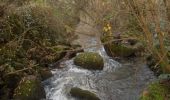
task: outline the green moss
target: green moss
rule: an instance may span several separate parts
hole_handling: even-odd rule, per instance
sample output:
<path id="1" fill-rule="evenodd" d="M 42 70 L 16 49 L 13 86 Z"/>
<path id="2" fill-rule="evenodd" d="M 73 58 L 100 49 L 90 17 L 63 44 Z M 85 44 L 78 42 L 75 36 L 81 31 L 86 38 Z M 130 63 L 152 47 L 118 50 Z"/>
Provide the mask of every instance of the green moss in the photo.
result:
<path id="1" fill-rule="evenodd" d="M 36 82 L 34 81 L 26 80 L 25 82 L 21 83 L 17 89 L 15 91 L 16 95 L 15 93 L 15 96 L 19 96 L 20 98 L 24 98 L 31 95 L 31 93 L 33 90 L 31 89 L 34 89 L 36 85 L 35 86 Z"/>
<path id="2" fill-rule="evenodd" d="M 23 78 L 17 88 L 15 89 L 14 94 L 14 99 L 19 100 L 40 100 L 38 99 L 44 98 L 45 93 L 43 89 L 39 80 L 36 79 L 38 78 L 32 77 L 28 78 Z"/>
<path id="3" fill-rule="evenodd" d="M 109 44 L 105 44 L 104 46 L 106 51 L 109 56 L 119 56 L 126 57 L 131 55 L 136 51 L 136 47 L 135 49 L 134 47 L 129 45 L 127 46 L 123 44 L 107 43 Z M 106 43 L 110 41 L 111 40 L 113 40 L 113 37 L 109 37 L 105 36 L 101 38 L 101 41 L 104 43 Z"/>
<path id="4" fill-rule="evenodd" d="M 124 57 L 132 55 L 134 53 L 134 49 L 132 47 L 128 47 L 120 44 L 121 45 L 112 44 L 110 48 L 112 49 L 110 49 L 112 53 L 113 53 L 119 56 L 126 56 Z"/>
<path id="5" fill-rule="evenodd" d="M 170 98 L 168 98 L 168 96 L 170 93 L 170 87 L 166 86 L 168 85 L 161 84 L 157 82 L 156 83 L 150 84 L 148 88 L 148 94 L 147 95 L 143 95 L 140 100 L 169 100 Z"/>
<path id="6" fill-rule="evenodd" d="M 70 94 L 74 97 L 85 100 L 100 100 L 95 94 L 86 90 L 83 90 L 79 88 L 75 87 L 76 88 L 72 88 L 70 92 Z"/>
<path id="7" fill-rule="evenodd" d="M 103 58 L 97 53 L 89 52 L 85 52 L 87 53 L 82 53 L 75 57 L 74 61 L 75 65 L 77 65 L 87 69 L 97 70 L 95 69 L 102 70 L 103 69 L 104 63 Z"/>

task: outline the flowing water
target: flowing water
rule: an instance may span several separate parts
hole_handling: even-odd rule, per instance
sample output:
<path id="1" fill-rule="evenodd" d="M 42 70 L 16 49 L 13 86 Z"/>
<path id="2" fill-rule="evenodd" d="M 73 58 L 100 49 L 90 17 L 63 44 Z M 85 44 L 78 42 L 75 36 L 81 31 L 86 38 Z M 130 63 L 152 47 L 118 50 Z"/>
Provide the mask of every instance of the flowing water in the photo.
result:
<path id="1" fill-rule="evenodd" d="M 107 55 L 103 47 L 92 47 L 94 48 L 85 49 L 85 51 L 96 52 L 97 52 L 104 58 L 105 66 L 104 64 L 104 69 L 101 71 L 92 71 L 84 69 L 79 68 L 79 66 L 74 65 L 73 60 L 74 58 L 64 62 L 62 62 L 63 69 L 61 69 L 51 70 L 54 75 L 53 77 L 45 81 L 44 82 L 45 88 L 47 95 L 47 100 L 76 100 L 70 96 L 69 92 L 72 87 L 79 87 L 83 89 L 88 90 L 96 94 L 102 100 L 138 100 L 141 92 L 145 88 L 147 84 L 154 80 L 155 77 L 154 77 L 153 73 L 149 70 L 147 66 L 140 61 L 140 59 L 126 61 L 122 63 L 115 61 L 108 56 Z M 96 39 L 93 37 L 89 38 L 88 38 L 86 42 L 88 45 L 92 45 L 96 44 Z"/>
<path id="2" fill-rule="evenodd" d="M 101 71 L 89 71 L 91 70 L 82 69 L 78 66 L 74 65 L 73 60 L 74 58 L 71 59 L 67 61 L 62 62 L 61 65 L 65 68 L 61 69 L 58 69 L 52 70 L 52 72 L 54 76 L 51 78 L 43 82 L 44 86 L 46 92 L 47 100 L 75 100 L 74 98 L 69 95 L 69 92 L 72 87 L 78 87 L 83 89 L 88 90 L 94 93 L 102 100 L 138 100 L 141 93 L 146 87 L 149 83 L 153 81 L 155 78 L 153 74 L 149 69 L 143 62 L 141 59 L 133 58 L 135 59 L 121 61 L 121 63 L 114 60 L 109 57 L 106 53 L 102 45 L 101 47 L 94 47 L 85 49 L 85 52 L 97 52 L 103 57 L 104 61 L 104 69 Z M 93 36 L 81 35 L 80 33 L 78 41 L 83 47 L 96 45 L 98 44 L 97 40 L 98 39 Z M 97 32 L 81 23 L 79 24 L 77 28 L 78 31 L 86 33 L 90 33 Z M 93 30 L 94 31 L 89 31 L 89 30 Z"/>

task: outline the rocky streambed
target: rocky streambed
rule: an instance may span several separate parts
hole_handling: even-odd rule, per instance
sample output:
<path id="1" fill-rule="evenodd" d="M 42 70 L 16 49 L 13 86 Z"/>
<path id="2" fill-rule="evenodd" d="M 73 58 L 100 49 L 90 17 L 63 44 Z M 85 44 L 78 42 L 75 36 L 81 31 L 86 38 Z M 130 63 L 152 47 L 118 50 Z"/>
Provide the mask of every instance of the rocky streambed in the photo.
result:
<path id="1" fill-rule="evenodd" d="M 89 60 L 89 56 L 85 56 L 85 53 L 91 53 L 95 55 L 96 53 L 95 59 L 94 61 L 90 60 L 91 64 L 89 62 L 89 66 L 92 65 L 91 67 L 95 66 L 97 64 L 93 64 L 98 57 L 99 59 L 100 67 L 99 69 L 95 68 L 95 69 L 96 70 L 87 68 L 86 64 L 83 68 L 82 65 L 86 62 L 88 62 L 86 60 L 82 63 L 77 62 L 74 60 L 78 58 L 73 58 L 69 60 L 61 62 L 60 66 L 64 67 L 61 69 L 52 69 L 53 77 L 43 82 L 44 86 L 46 92 L 47 100 L 85 100 L 119 100 L 138 100 L 142 91 L 146 88 L 147 85 L 155 79 L 155 77 L 153 73 L 144 63 L 142 59 L 138 58 L 131 59 L 127 59 L 123 61 L 116 61 L 107 55 L 103 46 L 99 46 L 101 47 L 94 47 L 88 48 L 84 50 L 85 52 L 84 54 L 80 53 L 76 55 L 81 56 L 82 56 Z M 89 46 L 98 44 L 97 43 L 97 39 L 95 37 L 87 36 L 84 43 Z M 103 61 L 101 60 L 100 57 L 102 57 Z"/>

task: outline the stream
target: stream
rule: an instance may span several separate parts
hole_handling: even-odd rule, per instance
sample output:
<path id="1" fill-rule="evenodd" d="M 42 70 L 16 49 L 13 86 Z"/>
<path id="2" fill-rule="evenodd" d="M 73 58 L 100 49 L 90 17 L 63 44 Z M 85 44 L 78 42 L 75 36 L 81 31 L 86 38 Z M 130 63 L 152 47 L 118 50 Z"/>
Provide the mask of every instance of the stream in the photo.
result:
<path id="1" fill-rule="evenodd" d="M 155 79 L 155 77 L 152 71 L 144 64 L 143 60 L 139 59 L 140 58 L 131 59 L 119 62 L 112 59 L 107 55 L 102 45 L 101 47 L 100 47 L 94 47 L 86 49 L 85 48 L 85 52 L 97 52 L 103 57 L 104 61 L 104 69 L 101 71 L 92 71 L 84 69 L 79 68 L 79 66 L 74 65 L 73 60 L 74 58 L 71 59 L 67 61 L 62 62 L 61 65 L 65 67 L 62 69 L 58 69 L 52 70 L 52 72 L 54 76 L 51 78 L 43 82 L 44 86 L 46 92 L 47 100 L 77 100 L 75 99 L 69 95 L 69 92 L 72 87 L 78 87 L 83 89 L 88 90 L 94 93 L 102 100 L 138 100 L 143 89 L 144 90 L 145 89 L 147 85 Z M 88 46 L 97 44 L 97 40 L 95 37 L 87 36 L 85 42 Z"/>
<path id="2" fill-rule="evenodd" d="M 78 66 L 74 65 L 73 61 L 74 59 L 73 57 L 72 59 L 62 62 L 61 65 L 64 69 L 58 69 L 52 70 L 53 76 L 53 77 L 43 82 L 46 93 L 47 100 L 76 100 L 75 98 L 71 97 L 69 93 L 71 88 L 74 87 L 78 87 L 85 90 L 89 90 L 89 91 L 94 93 L 102 100 L 138 100 L 142 91 L 144 90 L 149 83 L 156 79 L 153 72 L 151 71 L 141 58 L 133 58 L 120 61 L 116 61 L 107 55 L 105 51 L 103 46 L 95 46 L 93 45 L 98 45 L 100 40 L 101 39 L 97 38 L 96 34 L 100 34 L 99 33 L 97 29 L 86 24 L 82 22 L 80 22 L 77 26 L 76 31 L 77 32 L 79 37 L 75 42 L 79 44 L 84 48 L 85 48 L 84 52 L 96 52 L 100 54 L 103 58 L 104 60 L 104 67 L 102 71 L 92 71 L 84 69 L 82 69 Z M 82 16 L 81 19 L 93 25 L 92 21 L 89 18 Z M 86 48 L 87 47 L 91 47 L 90 48 Z"/>

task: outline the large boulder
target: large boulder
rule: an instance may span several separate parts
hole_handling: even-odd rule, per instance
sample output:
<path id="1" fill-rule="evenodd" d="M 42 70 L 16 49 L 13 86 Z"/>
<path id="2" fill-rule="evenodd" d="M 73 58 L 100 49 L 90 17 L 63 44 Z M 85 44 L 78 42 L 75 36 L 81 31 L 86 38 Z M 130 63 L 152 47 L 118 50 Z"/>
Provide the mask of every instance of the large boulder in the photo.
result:
<path id="1" fill-rule="evenodd" d="M 40 80 L 36 78 L 38 77 L 32 76 L 27 76 L 29 77 L 24 77 L 20 82 L 17 88 L 15 89 L 13 97 L 14 97 L 14 100 L 40 100 L 46 98 L 44 89 L 43 88 L 40 81 L 38 81 Z"/>
<path id="2" fill-rule="evenodd" d="M 100 100 L 99 97 L 98 97 L 93 93 L 87 90 L 83 90 L 77 87 L 75 87 L 71 89 L 70 92 L 71 96 L 77 98 L 78 99 L 80 99 L 83 100 L 81 99 L 86 100 Z"/>
<path id="3" fill-rule="evenodd" d="M 133 55 L 134 51 L 134 49 L 132 49 L 132 48 L 125 45 L 120 45 L 122 44 L 116 45 L 118 44 L 113 44 L 111 45 L 105 45 L 104 47 L 106 51 L 109 56 L 116 56 L 127 57 Z"/>
<path id="4" fill-rule="evenodd" d="M 103 43 L 104 43 L 104 47 L 106 51 L 107 54 L 112 57 L 118 56 L 119 57 L 127 57 L 137 54 L 143 50 L 143 45 L 135 40 L 130 40 L 130 39 L 126 41 L 123 41 L 119 40 L 121 41 L 111 42 L 115 39 L 114 38 L 106 36 L 105 36 L 101 37 L 102 44 Z"/>
<path id="5" fill-rule="evenodd" d="M 74 64 L 81 67 L 86 69 L 97 70 L 102 70 L 104 66 L 104 62 L 102 57 L 97 53 L 89 52 L 84 52 L 86 53 L 82 53 L 76 56 L 74 60 Z"/>

